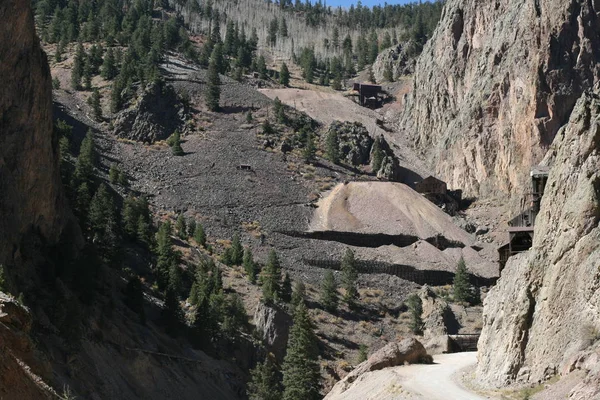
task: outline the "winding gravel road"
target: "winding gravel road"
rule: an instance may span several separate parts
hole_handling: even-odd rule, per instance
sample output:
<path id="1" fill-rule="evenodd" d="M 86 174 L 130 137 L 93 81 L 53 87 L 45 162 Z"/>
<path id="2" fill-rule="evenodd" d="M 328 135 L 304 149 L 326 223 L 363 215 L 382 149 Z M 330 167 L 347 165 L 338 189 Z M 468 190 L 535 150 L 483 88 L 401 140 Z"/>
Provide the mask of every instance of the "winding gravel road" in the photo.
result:
<path id="1" fill-rule="evenodd" d="M 487 398 L 469 391 L 460 384 L 456 378 L 460 371 L 476 363 L 476 352 L 466 352 L 464 353 L 444 354 L 434 356 L 434 364 L 428 365 L 412 365 L 395 367 L 367 373 L 362 375 L 344 391 L 340 393 L 339 387 L 334 388 L 330 394 L 324 399 L 329 400 L 462 400 L 482 400 Z"/>

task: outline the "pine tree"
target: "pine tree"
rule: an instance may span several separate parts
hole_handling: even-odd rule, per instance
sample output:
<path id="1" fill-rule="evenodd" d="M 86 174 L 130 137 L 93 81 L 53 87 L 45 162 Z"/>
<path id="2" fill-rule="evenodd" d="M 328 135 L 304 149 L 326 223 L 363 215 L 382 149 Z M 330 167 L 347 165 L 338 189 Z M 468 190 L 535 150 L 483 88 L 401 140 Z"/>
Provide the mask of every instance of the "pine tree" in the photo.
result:
<path id="1" fill-rule="evenodd" d="M 94 118 L 98 121 L 102 120 L 102 111 L 100 99 L 101 97 L 98 88 L 94 88 L 91 98 L 91 105 L 94 116 Z"/>
<path id="2" fill-rule="evenodd" d="M 216 49 L 220 46 L 216 46 L 211 56 L 207 76 L 207 81 L 206 96 L 205 98 L 207 107 L 212 111 L 219 111 L 219 103 L 221 90 L 220 87 L 221 83 L 219 75 L 219 67 L 218 63 L 219 51 Z"/>
<path id="3" fill-rule="evenodd" d="M 289 86 L 290 76 L 290 74 L 287 66 L 285 62 L 281 65 L 280 74 L 279 83 L 285 86 Z"/>
<path id="4" fill-rule="evenodd" d="M 305 284 L 301 281 L 299 280 L 295 282 L 293 289 L 291 303 L 296 308 L 299 304 L 304 302 L 306 297 L 306 289 Z"/>
<path id="5" fill-rule="evenodd" d="M 257 64 L 257 71 L 259 74 L 259 78 L 264 80 L 268 78 L 267 74 L 267 70 L 265 58 L 261 55 L 258 59 Z"/>
<path id="6" fill-rule="evenodd" d="M 304 159 L 306 163 L 309 163 L 314 160 L 316 153 L 316 149 L 314 141 L 314 137 L 312 133 L 310 131 L 307 136 L 305 146 L 303 152 Z"/>
<path id="7" fill-rule="evenodd" d="M 114 255 L 117 248 L 118 238 L 117 211 L 113 199 L 106 186 L 102 183 L 91 200 L 89 208 L 89 226 L 93 237 L 92 241 L 102 250 L 105 260 L 111 260 Z"/>
<path id="8" fill-rule="evenodd" d="M 272 303 L 278 300 L 280 290 L 281 268 L 276 251 L 272 249 L 269 254 L 267 263 L 262 274 L 262 283 L 263 299 L 266 304 Z"/>
<path id="9" fill-rule="evenodd" d="M 102 64 L 101 71 L 101 75 L 104 79 L 109 80 L 113 79 L 117 74 L 117 70 L 114 52 L 111 46 L 107 51 Z"/>
<path id="10" fill-rule="evenodd" d="M 206 247 L 206 237 L 204 229 L 202 224 L 198 223 L 194 232 L 194 239 L 200 246 L 205 247 Z"/>
<path id="11" fill-rule="evenodd" d="M 156 236 L 157 246 L 156 251 L 157 255 L 156 272 L 155 274 L 158 286 L 162 290 L 168 286 L 170 267 L 175 264 L 178 263 L 177 256 L 172 247 L 172 242 L 171 238 L 172 228 L 170 221 L 166 221 L 160 225 Z"/>
<path id="12" fill-rule="evenodd" d="M 83 88 L 86 90 L 91 90 L 92 86 L 92 81 L 91 83 L 92 75 L 92 66 L 91 61 L 89 56 L 88 56 L 84 58 L 84 64 L 82 76 L 83 84 Z"/>
<path id="13" fill-rule="evenodd" d="M 250 371 L 251 379 L 248 385 L 248 395 L 250 400 L 281 400 L 281 384 L 278 378 L 278 372 L 274 362 L 269 353 L 263 363 L 257 364 L 255 368 Z"/>
<path id="14" fill-rule="evenodd" d="M 288 273 L 287 272 L 284 274 L 284 278 L 281 285 L 280 293 L 280 297 L 283 302 L 288 303 L 291 301 L 292 295 L 292 284 L 291 279 Z"/>
<path id="15" fill-rule="evenodd" d="M 284 389 L 282 399 L 285 400 L 314 400 L 321 399 L 320 392 L 320 372 L 318 362 L 318 353 L 317 340 L 313 330 L 313 326 L 304 303 L 300 303 L 294 312 L 293 325 L 290 331 L 286 355 L 282 366 L 283 378 L 283 385 Z"/>
<path id="16" fill-rule="evenodd" d="M 238 234 L 236 233 L 235 233 L 232 240 L 231 253 L 231 261 L 233 265 L 238 265 L 242 264 L 243 260 L 244 251 Z"/>
<path id="17" fill-rule="evenodd" d="M 129 238 L 133 238 L 137 237 L 138 223 L 139 215 L 136 202 L 134 198 L 128 195 L 124 202 L 122 215 L 123 225 L 123 231 Z M 112 173 L 113 168 L 112 166 L 111 171 Z"/>
<path id="18" fill-rule="evenodd" d="M 413 333 L 418 335 L 422 334 L 423 326 L 423 322 L 421 317 L 422 313 L 422 301 L 420 297 L 416 294 L 412 294 L 407 300 L 407 305 L 409 309 L 411 317 L 410 329 L 411 329 Z"/>
<path id="19" fill-rule="evenodd" d="M 281 17 L 281 21 L 279 25 L 279 32 L 280 36 L 284 38 L 288 37 L 288 31 L 287 22 L 285 18 L 286 17 Z"/>
<path id="20" fill-rule="evenodd" d="M 228 20 L 226 27 L 226 31 L 224 44 L 223 49 L 224 53 L 230 56 L 236 56 L 235 39 L 235 30 L 233 20 Z"/>
<path id="21" fill-rule="evenodd" d="M 71 86 L 74 90 L 78 90 L 81 85 L 81 81 L 83 73 L 85 58 L 85 53 L 82 42 L 79 42 L 73 64 L 71 74 Z"/>
<path id="22" fill-rule="evenodd" d="M 470 283 L 469 274 L 464 260 L 462 256 L 458 262 L 456 271 L 453 282 L 453 288 L 454 300 L 458 302 L 471 302 L 473 299 L 473 287 Z"/>
<path id="23" fill-rule="evenodd" d="M 380 136 L 375 139 L 372 150 L 372 169 L 375 173 L 380 170 L 384 156 L 381 143 L 383 139 L 381 136 Z"/>
<path id="24" fill-rule="evenodd" d="M 193 217 L 187 224 L 187 237 L 193 237 L 195 233 L 196 229 L 196 221 Z"/>
<path id="25" fill-rule="evenodd" d="M 93 178 L 94 169 L 96 165 L 96 157 L 95 144 L 92 131 L 88 130 L 86 136 L 81 144 L 80 151 L 75 167 L 74 176 L 78 187 L 78 183 L 86 181 L 91 182 Z"/>
<path id="26" fill-rule="evenodd" d="M 338 301 L 337 288 L 334 275 L 332 270 L 328 270 L 325 274 L 324 278 L 322 282 L 321 291 L 321 302 L 324 308 L 328 311 L 332 313 L 337 310 Z"/>
<path id="27" fill-rule="evenodd" d="M 347 304 L 351 308 L 355 306 L 356 301 L 358 297 L 358 292 L 356 288 L 356 282 L 358 278 L 358 274 L 355 260 L 353 251 L 351 249 L 347 249 L 341 263 L 342 279 L 343 287 L 345 291 L 344 296 L 344 300 Z"/>
<path id="28" fill-rule="evenodd" d="M 384 35 L 384 37 L 380 45 L 380 51 L 388 48 L 392 46 L 392 42 L 390 34 L 386 31 Z"/>
<path id="29" fill-rule="evenodd" d="M 330 129 L 327 136 L 326 147 L 326 156 L 329 160 L 335 164 L 338 164 L 340 160 L 339 137 L 336 129 Z"/>
<path id="30" fill-rule="evenodd" d="M 179 215 L 176 221 L 175 227 L 177 234 L 182 240 L 186 240 L 188 238 L 187 233 L 186 221 L 184 216 L 182 215 L 184 214 L 179 214 Z"/>
<path id="31" fill-rule="evenodd" d="M 162 311 L 161 316 L 162 321 L 165 326 L 167 333 L 172 336 L 176 336 L 180 328 L 183 324 L 183 314 L 176 293 L 170 288 L 168 288 L 165 295 L 164 307 Z"/>
<path id="32" fill-rule="evenodd" d="M 171 148 L 172 150 L 172 154 L 176 156 L 183 156 L 184 152 L 181 146 L 181 141 L 180 134 L 178 130 L 177 130 L 173 133 L 172 138 L 172 142 Z"/>
<path id="33" fill-rule="evenodd" d="M 257 267 L 255 261 L 254 261 L 252 252 L 250 248 L 246 248 L 244 251 L 243 260 L 243 265 L 249 280 L 252 284 L 256 283 L 257 271 Z"/>

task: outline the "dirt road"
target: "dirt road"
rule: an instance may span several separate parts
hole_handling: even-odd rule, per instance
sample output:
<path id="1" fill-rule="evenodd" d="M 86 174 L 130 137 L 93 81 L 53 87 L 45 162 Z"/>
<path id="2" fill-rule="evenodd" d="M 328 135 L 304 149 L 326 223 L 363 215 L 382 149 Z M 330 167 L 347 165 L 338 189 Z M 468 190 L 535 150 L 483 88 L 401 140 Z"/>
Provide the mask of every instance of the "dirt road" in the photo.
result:
<path id="1" fill-rule="evenodd" d="M 413 365 L 390 368 L 365 374 L 359 377 L 347 390 L 340 392 L 337 385 L 325 399 L 330 400 L 458 400 L 483 400 L 488 398 L 471 392 L 464 388 L 457 380 L 455 376 L 463 369 L 472 365 L 476 362 L 476 352 L 468 352 L 464 353 L 446 354 L 434 356 L 434 365 Z"/>

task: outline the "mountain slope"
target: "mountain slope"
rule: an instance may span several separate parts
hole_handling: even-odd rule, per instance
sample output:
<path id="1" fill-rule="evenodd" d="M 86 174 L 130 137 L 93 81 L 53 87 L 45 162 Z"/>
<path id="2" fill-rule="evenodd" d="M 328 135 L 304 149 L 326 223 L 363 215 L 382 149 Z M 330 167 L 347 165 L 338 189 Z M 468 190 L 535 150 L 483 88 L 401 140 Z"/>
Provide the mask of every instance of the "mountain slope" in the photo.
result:
<path id="1" fill-rule="evenodd" d="M 399 122 L 401 134 L 408 137 L 450 187 L 461 188 L 471 195 L 487 195 L 495 192 L 516 194 L 524 189 L 530 166 L 539 162 L 561 126 L 566 123 L 576 101 L 584 90 L 596 85 L 599 75 L 600 41 L 595 2 L 579 0 L 569 2 L 554 0 L 519 1 L 515 0 L 499 0 L 492 2 L 477 0 L 449 0 L 433 37 L 426 45 L 416 67 L 413 90 L 405 99 L 405 109 Z"/>

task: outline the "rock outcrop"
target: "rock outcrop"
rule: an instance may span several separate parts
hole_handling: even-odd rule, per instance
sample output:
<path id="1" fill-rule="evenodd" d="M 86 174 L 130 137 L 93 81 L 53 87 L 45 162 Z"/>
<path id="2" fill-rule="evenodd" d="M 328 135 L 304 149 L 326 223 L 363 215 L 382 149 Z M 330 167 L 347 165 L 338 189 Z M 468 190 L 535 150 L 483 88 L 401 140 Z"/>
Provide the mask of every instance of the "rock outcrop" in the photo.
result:
<path id="1" fill-rule="evenodd" d="M 385 368 L 398 366 L 406 364 L 425 363 L 431 363 L 432 360 L 421 343 L 413 338 L 409 338 L 403 340 L 398 343 L 390 343 L 371 355 L 369 359 L 360 364 L 342 380 L 338 382 L 325 398 L 342 398 L 344 392 L 360 377 L 368 372 L 377 371 Z"/>
<path id="2" fill-rule="evenodd" d="M 566 123 L 576 101 L 586 89 L 597 85 L 600 74 L 598 63 L 600 56 L 600 25 L 597 20 L 600 6 L 597 1 L 577 0 L 537 0 L 533 1 L 511 0 L 448 0 L 445 5 L 438 27 L 426 45 L 415 69 L 413 91 L 405 98 L 404 111 L 399 122 L 400 135 L 406 135 L 450 188 L 463 188 L 466 195 L 485 195 L 498 191 L 520 197 L 519 190 L 526 190 L 529 168 L 541 160 L 560 127 Z"/>
<path id="3" fill-rule="evenodd" d="M 393 78 L 395 79 L 399 77 L 409 75 L 413 73 L 415 68 L 417 51 L 415 42 L 410 41 L 408 42 L 399 44 L 390 48 L 384 50 L 378 55 L 376 60 L 372 66 L 372 71 L 377 82 L 385 81 L 384 72 L 386 68 L 390 68 L 393 74 Z"/>
<path id="4" fill-rule="evenodd" d="M 292 324 L 292 320 L 291 316 L 281 309 L 275 306 L 268 306 L 260 302 L 257 306 L 254 316 L 254 321 L 257 331 L 261 335 L 264 344 L 268 351 L 274 354 L 277 359 L 281 362 L 285 356 L 289 331 Z"/>
<path id="5" fill-rule="evenodd" d="M 339 149 L 342 157 L 349 163 L 356 166 L 368 164 L 373 140 L 370 136 L 368 131 L 361 123 L 343 122 L 335 121 L 330 125 L 329 130 L 337 132 L 339 143 Z"/>
<path id="6" fill-rule="evenodd" d="M 586 93 L 578 101 L 567 125 L 559 131 L 544 162 L 552 166 L 536 224 L 533 245 L 529 251 L 510 258 L 496 287 L 491 290 L 484 303 L 483 331 L 479 343 L 477 378 L 485 385 L 499 387 L 515 381 L 536 382 L 558 373 L 566 373 L 576 368 L 592 369 L 597 362 L 578 362 L 580 352 L 588 351 L 599 339 L 600 319 L 600 169 L 600 99 L 598 95 Z M 582 11 L 589 6 L 582 6 Z"/>
<path id="7" fill-rule="evenodd" d="M 0 90 L 0 194 L 0 262 L 11 277 L 21 283 L 21 290 L 37 280 L 33 273 L 33 267 L 41 261 L 37 258 L 40 248 L 54 246 L 63 238 L 71 221 L 60 181 L 57 137 L 53 135 L 51 77 L 45 53 L 41 49 L 35 31 L 30 2 L 25 0 L 8 0 L 0 3 L 0 18 L 3 22 L 0 28 L 0 76 L 2 90 Z M 31 244 L 36 243 L 35 252 Z"/>
<path id="8" fill-rule="evenodd" d="M 51 370 L 39 360 L 35 353 L 35 347 L 29 336 L 32 324 L 32 318 L 27 309 L 18 303 L 15 299 L 0 292 L 0 398 L 8 400 L 33 399 L 49 399 L 58 397 L 54 390 L 50 388 L 38 374 L 42 371 L 46 379 L 51 378 Z"/>
<path id="9" fill-rule="evenodd" d="M 119 114 L 114 123 L 116 136 L 132 140 L 149 143 L 154 143 L 155 141 L 167 139 L 175 130 L 182 130 L 185 120 L 185 107 L 172 86 L 161 82 L 157 82 L 148 86 L 140 96 L 136 104 L 133 105 Z"/>

